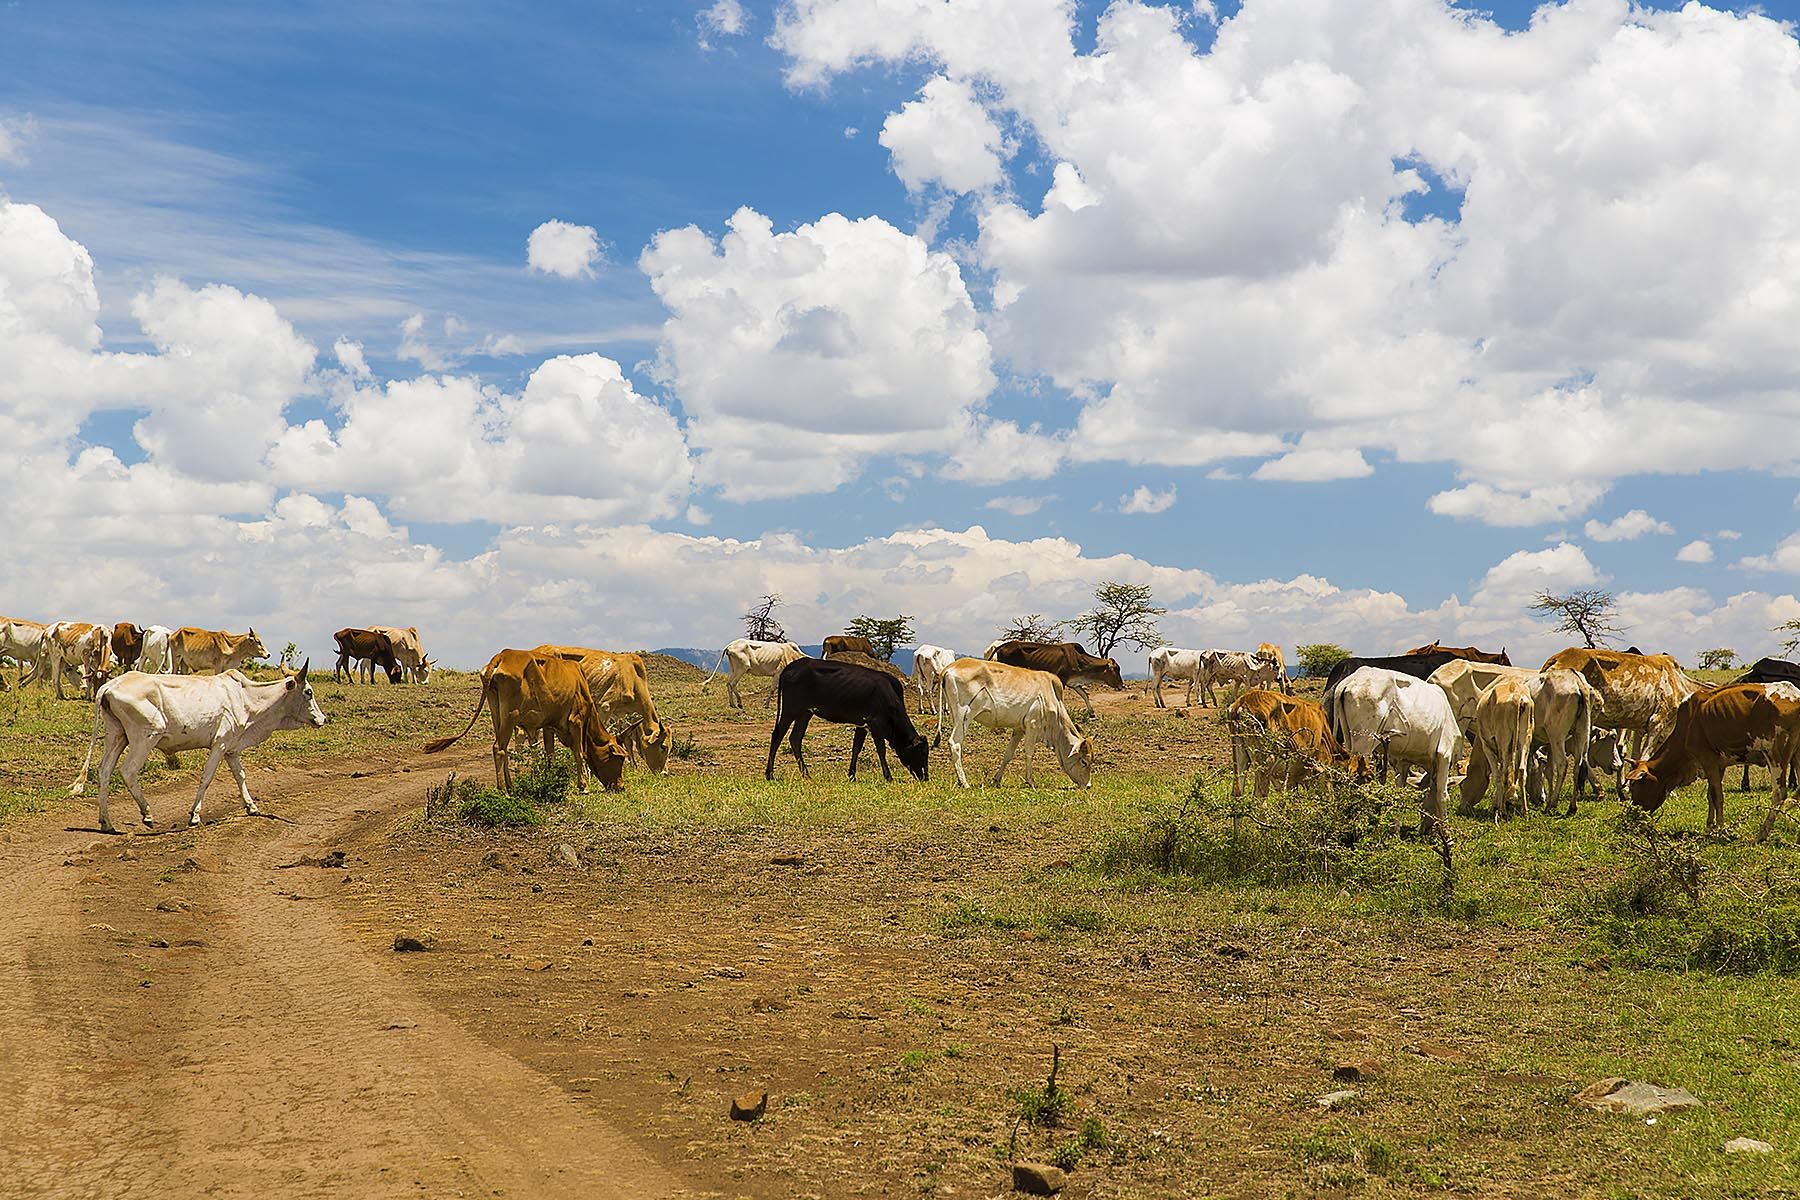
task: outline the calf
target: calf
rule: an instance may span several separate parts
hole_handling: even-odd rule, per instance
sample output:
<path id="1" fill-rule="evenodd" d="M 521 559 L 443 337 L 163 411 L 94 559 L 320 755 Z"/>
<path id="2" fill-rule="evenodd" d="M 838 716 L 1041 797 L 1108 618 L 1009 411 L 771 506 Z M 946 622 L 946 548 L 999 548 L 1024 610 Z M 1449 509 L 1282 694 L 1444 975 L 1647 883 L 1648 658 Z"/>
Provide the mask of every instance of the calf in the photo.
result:
<path id="1" fill-rule="evenodd" d="M 1455 715 L 1443 690 L 1413 675 L 1366 666 L 1341 681 L 1331 698 L 1330 725 L 1350 752 L 1372 758 L 1381 755 L 1384 776 L 1387 764 L 1416 765 L 1425 770 L 1428 796 L 1424 804 L 1421 833 L 1427 833 L 1444 818 L 1444 807 L 1460 734 Z"/>
<path id="2" fill-rule="evenodd" d="M 1707 830 L 1723 829 L 1723 775 L 1727 765 L 1754 753 L 1766 761 L 1774 784 L 1770 809 L 1756 840 L 1766 840 L 1786 799 L 1788 770 L 1800 756 L 1800 703 L 1770 693 L 1762 684 L 1729 685 L 1688 697 L 1676 708 L 1668 737 L 1654 756 L 1636 763 L 1627 776 L 1626 788 L 1630 801 L 1651 812 L 1661 807 L 1670 791 L 1703 775 L 1708 785 Z"/>
<path id="3" fill-rule="evenodd" d="M 802 657 L 784 666 L 777 680 L 777 709 L 764 776 L 773 781 L 776 754 L 783 735 L 791 730 L 790 747 L 804 779 L 811 776 L 803 756 L 803 736 L 815 715 L 827 721 L 855 726 L 848 775 L 853 780 L 864 739 L 872 737 L 884 779 L 892 780 L 885 749 L 892 742 L 899 760 L 921 782 L 928 778 L 929 745 L 913 725 L 906 710 L 902 681 L 881 671 L 851 663 Z"/>
<path id="4" fill-rule="evenodd" d="M 1054 674 L 1063 685 L 1074 689 L 1083 699 L 1090 717 L 1096 715 L 1084 683 L 1097 683 L 1115 690 L 1124 690 L 1120 669 L 1115 659 L 1088 654 L 1077 642 L 1043 643 L 1014 640 L 992 645 L 984 658 L 1015 666 Z"/>
<path id="5" fill-rule="evenodd" d="M 332 674 L 335 682 L 342 676 L 359 681 L 366 667 L 369 683 L 374 683 L 374 673 L 377 666 L 386 672 L 391 685 L 401 682 L 402 669 L 396 657 L 391 637 L 387 634 L 364 628 L 346 627 L 332 634 L 339 654 Z"/>
<path id="6" fill-rule="evenodd" d="M 1061 682 L 1054 674 L 994 661 L 964 658 L 953 663 L 943 676 L 947 702 L 952 717 L 951 740 L 952 759 L 959 786 L 970 787 L 963 765 L 963 749 L 971 719 L 993 729 L 1011 732 L 1012 738 L 992 781 L 998 787 L 1016 751 L 1024 744 L 1026 785 L 1035 788 L 1031 754 L 1040 738 L 1052 747 L 1065 774 L 1080 788 L 1091 787 L 1092 743 L 1078 732 L 1064 705 Z"/>
<path id="7" fill-rule="evenodd" d="M 1497 769 L 1497 794 L 1492 813 L 1496 821 L 1510 815 L 1515 794 L 1523 787 L 1532 745 L 1534 696 L 1527 681 L 1514 677 L 1501 677 L 1481 693 L 1474 715 L 1472 742 L 1478 745 L 1485 760 Z"/>
<path id="8" fill-rule="evenodd" d="M 202 800 L 222 760 L 231 768 L 246 814 L 258 814 L 239 755 L 281 730 L 323 726 L 327 719 L 317 706 L 308 678 L 309 663 L 304 663 L 297 675 L 260 684 L 235 671 L 204 678 L 175 678 L 130 671 L 100 688 L 97 698 L 94 732 L 78 778 L 70 788 L 70 796 L 79 796 L 85 789 L 94 747 L 104 737 L 98 819 L 102 831 L 115 832 L 109 818 L 109 796 L 113 771 L 123 752 L 122 774 L 147 828 L 154 825 L 138 776 L 153 751 L 171 755 L 182 750 L 209 749 L 188 819 L 189 826 L 199 825 Z"/>
<path id="9" fill-rule="evenodd" d="M 1364 779 L 1369 775 L 1367 760 L 1348 754 L 1328 731 L 1324 711 L 1311 700 L 1288 697 L 1268 689 L 1250 689 L 1240 694 L 1228 708 L 1224 719 L 1231 736 L 1233 759 L 1233 797 L 1243 795 L 1243 774 L 1252 772 L 1254 796 L 1265 797 L 1277 764 L 1282 767 L 1284 791 L 1291 793 L 1303 779 L 1330 778 L 1333 770 Z"/>
<path id="10" fill-rule="evenodd" d="M 914 650 L 914 683 L 927 710 L 936 712 L 936 727 L 933 746 L 941 745 L 944 724 L 943 717 L 944 698 L 941 679 L 943 673 L 958 657 L 953 650 L 933 645 L 921 644 Z"/>
<path id="11" fill-rule="evenodd" d="M 541 732 L 546 760 L 551 759 L 555 740 L 561 740 L 573 753 L 577 788 L 586 791 L 584 764 L 608 791 L 620 790 L 626 754 L 606 729 L 579 665 L 559 658 L 541 658 L 527 650 L 505 649 L 493 656 L 483 670 L 481 695 L 465 729 L 456 735 L 426 744 L 426 754 L 442 752 L 469 732 L 485 705 L 490 708 L 495 740 L 493 753 L 497 786 L 509 793 L 514 785 L 507 751 L 515 731 L 529 738 Z"/>

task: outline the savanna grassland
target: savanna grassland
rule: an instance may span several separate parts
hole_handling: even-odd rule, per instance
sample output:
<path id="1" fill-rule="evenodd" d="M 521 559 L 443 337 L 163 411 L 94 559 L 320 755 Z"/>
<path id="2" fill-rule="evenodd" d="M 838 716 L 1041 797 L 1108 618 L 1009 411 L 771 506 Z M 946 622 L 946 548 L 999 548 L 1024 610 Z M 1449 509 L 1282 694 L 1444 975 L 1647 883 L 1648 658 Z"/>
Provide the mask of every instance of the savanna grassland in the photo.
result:
<path id="1" fill-rule="evenodd" d="M 1226 738 L 1213 710 L 1156 711 L 1143 687 L 1097 693 L 1095 787 L 1076 791 L 1040 749 L 1037 787 L 955 788 L 946 749 L 933 754 L 931 782 L 883 781 L 871 759 L 847 781 L 848 731 L 814 723 L 805 782 L 783 749 L 773 784 L 761 779 L 771 713 L 756 685 L 738 713 L 690 667 L 654 659 L 651 684 L 679 745 L 665 777 L 628 770 L 625 790 L 547 803 L 516 829 L 473 824 L 425 796 L 449 776 L 491 781 L 486 718 L 445 762 L 419 752 L 425 739 L 460 728 L 476 700 L 473 676 L 440 672 L 426 688 L 318 684 L 326 729 L 279 736 L 250 757 L 259 800 L 280 813 L 282 785 L 312 779 L 343 811 L 344 882 L 319 894 L 353 944 L 478 1041 L 527 1065 L 704 1196 L 995 1195 L 1009 1191 L 1008 1158 L 1057 1161 L 1071 1169 L 1069 1195 L 1146 1197 L 1381 1194 L 1759 1196 L 1800 1192 L 1800 863 L 1795 822 L 1784 819 L 1767 847 L 1749 843 L 1768 801 L 1765 779 L 1727 797 L 1728 834 L 1703 836 L 1704 795 L 1687 788 L 1650 822 L 1625 817 L 1615 799 L 1585 800 L 1574 817 L 1453 818 L 1450 866 L 1414 835 L 1414 796 L 1400 787 L 1256 803 L 1232 801 Z M 0 737 L 0 835 L 20 843 L 91 818 L 93 801 L 63 798 L 86 740 L 90 708 L 29 691 Z M 1690 1089 L 1705 1107 L 1646 1121 L 1570 1108 L 1573 1092 L 1609 1074 Z M 185 805 L 199 755 L 175 771 L 153 767 L 159 819 Z M 992 773 L 1002 739 L 981 732 L 971 746 L 971 777 Z M 761 1121 L 729 1120 L 732 1097 L 768 1090 Z M 228 777 L 209 798 L 208 817 L 233 825 Z M 1737 1135 L 1773 1143 L 1770 1156 L 1722 1153 Z M 395 932 L 417 933 L 431 953 L 392 955 Z M 213 827 L 171 837 L 204 847 Z M 1354 1090 L 1327 1112 L 1321 1096 Z"/>

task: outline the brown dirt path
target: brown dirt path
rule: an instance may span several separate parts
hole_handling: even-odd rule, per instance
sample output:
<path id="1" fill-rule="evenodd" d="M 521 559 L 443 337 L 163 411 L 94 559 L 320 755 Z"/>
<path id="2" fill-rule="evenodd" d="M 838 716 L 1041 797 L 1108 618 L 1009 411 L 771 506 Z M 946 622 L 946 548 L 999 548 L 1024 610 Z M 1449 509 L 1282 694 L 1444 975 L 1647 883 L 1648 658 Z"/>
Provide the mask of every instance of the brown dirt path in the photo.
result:
<path id="1" fill-rule="evenodd" d="M 252 787 L 292 824 L 237 813 L 228 780 L 214 784 L 207 823 L 200 831 L 113 838 L 63 829 L 93 819 L 93 809 L 67 806 L 13 828 L 0 850 L 0 1173 L 7 1196 L 399 1196 L 642 1197 L 689 1194 L 651 1158 L 539 1074 L 466 1031 L 415 993 L 403 956 L 347 929 L 325 898 L 356 870 L 277 866 L 324 852 L 364 823 L 386 821 L 419 801 L 422 777 L 397 771 L 390 761 L 252 770 Z M 151 793 L 152 812 L 163 822 L 184 815 L 190 781 L 175 780 Z M 483 750 L 444 763 L 483 761 Z"/>

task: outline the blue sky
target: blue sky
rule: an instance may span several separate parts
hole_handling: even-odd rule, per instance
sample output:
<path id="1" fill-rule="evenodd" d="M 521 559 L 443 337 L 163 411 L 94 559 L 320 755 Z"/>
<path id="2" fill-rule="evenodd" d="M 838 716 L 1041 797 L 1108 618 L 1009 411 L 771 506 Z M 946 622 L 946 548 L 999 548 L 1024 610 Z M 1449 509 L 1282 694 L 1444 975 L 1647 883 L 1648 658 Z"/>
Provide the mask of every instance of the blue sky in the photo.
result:
<path id="1" fill-rule="evenodd" d="M 1235 587 L 1308 576 L 1405 600 L 1366 635 L 1378 640 L 1447 622 L 1446 597 L 1469 603 L 1511 556 L 1577 548 L 1516 566 L 1551 587 L 1590 581 L 1646 596 L 1645 631 L 1673 638 L 1737 594 L 1756 593 L 1756 608 L 1694 631 L 1749 642 L 1794 586 L 1779 545 L 1795 531 L 1792 422 L 1800 380 L 1774 358 L 1761 307 L 1798 281 L 1730 202 L 1692 195 L 1695 156 L 1727 175 L 1758 157 L 1741 117 L 1764 119 L 1762 157 L 1791 157 L 1792 30 L 1702 9 L 1743 47 L 1702 50 L 1706 30 L 1657 16 L 1674 5 L 1462 8 L 1398 0 L 1382 15 L 1428 64 L 1415 92 L 1393 92 L 1394 66 L 1305 0 L 1175 7 L 1171 35 L 1131 5 L 1077 4 L 1067 64 L 1033 52 L 1030 31 L 1059 25 L 1049 0 L 960 4 L 957 21 L 891 44 L 915 7 L 900 2 L 866 30 L 848 3 L 743 4 L 737 32 L 697 3 L 141 5 L 10 2 L 0 21 L 0 197 L 41 211 L 90 256 L 104 352 L 168 358 L 140 311 L 159 278 L 261 298 L 314 357 L 271 391 L 281 426 L 344 441 L 350 391 L 333 343 L 359 344 L 372 388 L 429 374 L 488 388 L 500 414 L 548 358 L 594 353 L 619 364 L 626 407 L 687 447 L 678 478 L 650 505 L 576 488 L 532 521 L 528 505 L 470 506 L 343 466 L 285 469 L 273 435 L 234 471 L 180 468 L 216 490 L 170 505 L 178 544 L 264 520 L 286 496 L 308 496 L 340 514 L 354 495 L 407 532 L 404 557 L 508 593 L 480 561 L 546 521 L 745 542 L 780 532 L 811 551 L 842 550 L 907 529 L 985 530 L 1008 543 L 1061 537 L 1095 561 L 1127 555 L 1145 571 L 1200 572 Z M 754 261 L 676 303 L 654 287 L 695 269 L 639 264 L 658 234 L 694 226 L 714 251 L 740 207 L 766 216 L 777 242 L 837 212 L 849 218 L 843 273 L 780 310 L 837 312 L 858 348 L 876 336 L 837 291 L 880 242 L 959 273 L 945 355 L 968 351 L 970 383 L 937 385 L 901 347 L 821 378 L 872 382 L 866 402 L 797 376 L 789 432 L 761 420 L 743 361 L 705 358 L 732 335 L 707 297 L 765 286 Z M 164 464 L 137 422 L 171 401 L 119 383 L 61 404 L 80 421 L 37 455 L 78 477 L 83 449 L 105 448 L 138 487 Z M 611 618 L 622 598 L 579 572 L 534 621 L 573 620 L 615 639 L 709 640 L 730 630 L 728 596 L 658 627 Z M 1016 431 L 1055 463 L 1036 470 L 959 469 L 942 422 L 911 437 L 879 411 L 916 405 Z M 858 422 L 861 402 L 883 434 L 752 479 L 705 452 L 727 443 L 765 457 Z M 528 267 L 526 237 L 551 218 L 593 229 L 605 261 L 572 279 Z M 49 602 L 120 608 L 119 584 L 20 577 L 2 599 L 31 616 Z M 1692 60 L 1682 87 L 1713 102 L 1696 127 L 1658 130 L 1659 112 L 1633 81 Z M 1549 137 L 1528 145 L 1483 116 L 1512 101 L 1597 142 L 1583 157 Z M 1197 588 L 1185 636 L 1256 641 L 1241 604 Z M 149 556 L 134 575 L 163 602 L 248 621 L 223 592 L 186 593 Z M 1617 226 L 1642 219 L 1643 238 L 1597 249 L 1584 199 L 1608 188 Z M 1786 178 L 1774 167 L 1728 198 L 1774 225 Z M 923 594 L 899 604 L 943 604 L 955 638 L 974 638 L 984 618 L 968 596 Z M 1045 199 L 1062 162 L 1099 197 L 1077 217 Z M 919 107 L 912 138 L 877 139 L 932 79 L 963 100 Z M 1707 222 L 1746 241 L 1739 275 L 1707 267 Z M 1670 529 L 1616 541 L 1587 531 L 1636 509 Z M 1245 478 L 1317 438 L 1331 465 Z M 1505 606 L 1500 590 L 1464 627 L 1507 638 Z M 1668 141 L 1666 172 L 1603 121 Z M 1669 315 L 1652 297 L 1663 283 L 1711 311 Z M 1160 512 L 1119 511 L 1140 485 L 1174 501 Z M 1267 618 L 1301 641 L 1311 609 L 1287 606 Z M 644 576 L 627 603 L 657 607 L 667 578 Z M 1460 91 L 1475 61 L 1494 71 L 1492 96 Z M 1607 446 L 1534 456 L 1534 444 L 1592 437 Z M 403 355 L 401 322 L 416 312 L 427 347 Z M 1362 606 L 1315 617 L 1353 638 Z M 1027 31 L 982 48 L 995 12 Z M 1382 190 L 1411 162 L 1430 191 Z M 863 595 L 822 567 L 821 596 Z M 1711 562 L 1676 562 L 1678 548 L 1705 539 Z M 1126 24 L 1162 57 L 1121 51 Z M 987 148 L 959 141 L 971 120 L 991 132 Z M 849 462 L 835 485 L 793 486 Z M 373 603 L 379 596 L 322 594 L 315 603 Z M 1756 11 L 1787 22 L 1800 6 L 1770 3 Z M 1519 183 L 1575 159 L 1566 179 Z M 997 172 L 980 186 L 958 185 L 956 171 Z M 1099 448 L 1093 430 L 1124 428 L 1117 445 Z M 842 615 L 825 602 L 804 618 L 826 624 Z M 1436 121 L 1406 111 L 1441 96 Z M 1667 254 L 1666 280 L 1640 262 Z"/>

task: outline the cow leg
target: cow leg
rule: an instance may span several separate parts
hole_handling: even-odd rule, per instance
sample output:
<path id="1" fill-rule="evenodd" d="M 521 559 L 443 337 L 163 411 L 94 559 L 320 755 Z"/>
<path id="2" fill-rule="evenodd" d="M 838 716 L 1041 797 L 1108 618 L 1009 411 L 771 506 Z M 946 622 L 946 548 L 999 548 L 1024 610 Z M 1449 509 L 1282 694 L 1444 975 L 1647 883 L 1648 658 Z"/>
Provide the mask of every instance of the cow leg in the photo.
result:
<path id="1" fill-rule="evenodd" d="M 740 674 L 735 671 L 727 677 L 726 685 L 728 708 L 742 708 L 743 704 L 739 686 Z"/>
<path id="2" fill-rule="evenodd" d="M 968 720 L 967 708 L 955 704 L 950 737 L 950 746 L 952 763 L 959 786 L 965 789 L 970 787 L 964 768 L 963 757 L 963 740 L 967 732 Z"/>
<path id="3" fill-rule="evenodd" d="M 201 822 L 200 812 L 205 793 L 224 758 L 224 747 L 221 743 L 211 751 L 202 769 L 199 784 L 193 804 L 191 808 L 188 823 L 190 827 L 198 826 Z"/>
<path id="4" fill-rule="evenodd" d="M 810 771 L 804 760 L 802 746 L 804 734 L 810 722 L 812 713 L 804 712 L 795 719 L 790 736 L 790 748 L 797 763 L 803 779 L 810 779 Z"/>
<path id="5" fill-rule="evenodd" d="M 233 751 L 226 754 L 226 762 L 238 786 L 240 796 L 246 814 L 255 815 L 260 811 L 252 797 L 247 782 L 246 773 L 238 753 Z"/>
<path id="6" fill-rule="evenodd" d="M 774 766 L 779 746 L 783 736 L 795 719 L 787 714 L 780 714 L 777 719 L 771 735 L 768 755 L 765 770 L 765 780 L 774 780 Z"/>
<path id="7" fill-rule="evenodd" d="M 343 682 L 342 676 L 347 673 L 348 663 L 348 655 L 344 652 L 340 651 L 333 669 L 333 683 L 339 683 Z"/>
<path id="8" fill-rule="evenodd" d="M 1786 738 L 1779 735 L 1768 756 L 1768 766 L 1772 779 L 1772 797 L 1769 812 L 1756 838 L 1757 844 L 1766 841 L 1772 831 L 1776 818 L 1783 808 L 1787 797 L 1787 777 L 1791 767 L 1793 748 L 1787 744 Z"/>
<path id="9" fill-rule="evenodd" d="M 568 744 L 574 759 L 575 780 L 577 792 L 585 794 L 588 789 L 585 767 L 585 729 L 579 722 L 571 721 L 568 734 Z"/>
<path id="10" fill-rule="evenodd" d="M 114 769 L 126 744 L 123 728 L 109 724 L 106 733 L 106 743 L 102 754 L 99 803 L 99 827 L 105 832 L 116 832 L 109 818 L 109 795 Z M 135 786 L 135 774 L 128 777 L 128 787 L 139 804 L 142 818 L 147 827 L 151 824 L 147 803 L 141 796 L 141 790 Z"/>
<path id="11" fill-rule="evenodd" d="M 854 780 L 858 761 L 865 741 L 868 735 L 868 730 L 863 726 L 859 725 L 854 727 L 852 748 L 849 767 L 849 779 Z"/>
<path id="12" fill-rule="evenodd" d="M 1724 806 L 1723 783 L 1724 763 L 1721 762 L 1707 771 L 1708 809 L 1706 823 L 1706 831 L 1722 830 L 1724 823 L 1723 818 Z"/>
<path id="13" fill-rule="evenodd" d="M 1153 686 L 1154 705 L 1157 709 L 1166 707 L 1162 691 L 1163 675 L 1160 670 L 1154 673 L 1152 682 Z"/>
<path id="14" fill-rule="evenodd" d="M 871 734 L 874 744 L 877 757 L 881 767 L 884 779 L 890 782 L 894 779 L 885 755 L 886 744 L 885 739 L 878 735 Z"/>
<path id="15" fill-rule="evenodd" d="M 992 786 L 996 787 L 1000 786 L 1005 770 L 1014 756 L 1024 736 L 1024 729 L 1014 731 L 1007 748 L 1003 755 L 992 781 Z"/>
<path id="16" fill-rule="evenodd" d="M 1470 744 L 1470 756 L 1467 771 L 1459 787 L 1458 814 L 1465 816 L 1472 815 L 1476 805 L 1486 793 L 1490 780 L 1490 767 L 1478 741 L 1472 740 Z"/>
<path id="17" fill-rule="evenodd" d="M 1073 688 L 1082 698 L 1087 708 L 1087 716 L 1091 718 L 1095 716 L 1096 714 L 1091 702 L 1091 699 L 1085 685 L 1072 682 L 1069 686 Z"/>

